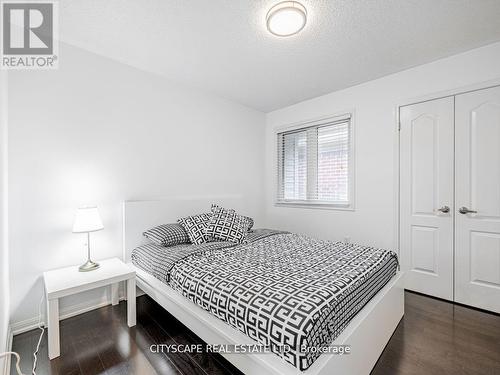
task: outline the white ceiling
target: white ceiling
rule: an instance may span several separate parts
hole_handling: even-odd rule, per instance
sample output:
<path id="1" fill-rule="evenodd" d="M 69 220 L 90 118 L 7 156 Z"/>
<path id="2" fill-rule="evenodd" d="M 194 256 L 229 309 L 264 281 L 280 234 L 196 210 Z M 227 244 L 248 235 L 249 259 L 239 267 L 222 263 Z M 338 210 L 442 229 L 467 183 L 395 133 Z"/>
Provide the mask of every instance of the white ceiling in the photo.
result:
<path id="1" fill-rule="evenodd" d="M 265 13 L 277 0 L 60 0 L 60 30 L 62 40 L 144 70 L 160 74 L 174 81 L 206 90 L 266 112 L 421 64 L 500 40 L 500 0 L 302 0 L 308 11 L 308 24 L 300 34 L 287 38 L 277 38 L 265 30 Z"/>

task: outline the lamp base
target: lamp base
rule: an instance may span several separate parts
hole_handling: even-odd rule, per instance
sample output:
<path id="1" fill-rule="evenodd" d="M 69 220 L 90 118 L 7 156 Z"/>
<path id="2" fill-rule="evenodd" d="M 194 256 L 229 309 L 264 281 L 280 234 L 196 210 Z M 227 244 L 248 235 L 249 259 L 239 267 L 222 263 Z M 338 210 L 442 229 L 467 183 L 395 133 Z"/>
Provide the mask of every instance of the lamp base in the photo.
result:
<path id="1" fill-rule="evenodd" d="M 79 267 L 79 271 L 82 272 L 86 272 L 95 270 L 99 268 L 99 264 L 89 259 L 87 262 Z"/>

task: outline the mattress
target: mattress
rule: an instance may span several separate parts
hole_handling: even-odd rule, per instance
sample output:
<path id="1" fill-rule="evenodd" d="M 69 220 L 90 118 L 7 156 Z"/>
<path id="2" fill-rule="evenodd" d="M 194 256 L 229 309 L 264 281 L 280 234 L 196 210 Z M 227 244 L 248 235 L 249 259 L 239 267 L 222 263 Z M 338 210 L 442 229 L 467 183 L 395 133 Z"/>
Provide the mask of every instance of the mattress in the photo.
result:
<path id="1" fill-rule="evenodd" d="M 134 250 L 132 260 L 135 265 L 170 285 L 174 289 L 196 304 L 283 358 L 287 362 L 301 370 L 306 370 L 320 354 L 322 350 L 310 350 L 311 347 L 321 348 L 330 344 L 342 331 L 356 314 L 396 273 L 398 265 L 396 254 L 391 251 L 364 246 L 319 240 L 306 236 L 269 230 L 262 232 L 256 231 L 254 237 L 243 244 L 237 245 L 222 242 L 205 244 L 204 248 L 193 247 L 203 245 L 190 245 L 183 249 L 162 248 L 147 252 Z M 171 251 L 179 256 L 169 256 L 169 260 L 160 268 L 151 254 Z M 144 266 L 149 256 L 149 271 Z"/>

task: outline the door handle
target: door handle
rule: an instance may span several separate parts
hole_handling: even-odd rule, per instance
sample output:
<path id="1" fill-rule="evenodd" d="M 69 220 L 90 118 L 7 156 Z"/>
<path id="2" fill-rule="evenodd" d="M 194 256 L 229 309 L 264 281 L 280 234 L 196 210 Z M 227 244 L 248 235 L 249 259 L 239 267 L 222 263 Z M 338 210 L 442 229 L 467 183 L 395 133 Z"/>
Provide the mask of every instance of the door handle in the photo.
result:
<path id="1" fill-rule="evenodd" d="M 463 206 L 464 207 L 460 207 L 458 211 L 462 214 L 477 213 L 477 211 L 473 210 L 469 210 L 467 207 Z"/>
<path id="2" fill-rule="evenodd" d="M 439 211 L 443 213 L 447 213 L 450 212 L 450 207 L 445 205 L 446 206 L 444 206 L 440 208 L 436 210 Z"/>

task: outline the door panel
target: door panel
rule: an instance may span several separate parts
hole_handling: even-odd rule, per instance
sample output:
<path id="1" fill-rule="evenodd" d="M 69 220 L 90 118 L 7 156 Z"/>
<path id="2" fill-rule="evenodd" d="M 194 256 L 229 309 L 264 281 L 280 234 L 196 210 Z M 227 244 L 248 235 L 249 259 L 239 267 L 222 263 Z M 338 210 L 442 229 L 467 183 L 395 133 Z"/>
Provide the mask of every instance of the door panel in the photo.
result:
<path id="1" fill-rule="evenodd" d="M 434 215 L 435 203 L 437 190 L 436 185 L 437 154 L 438 120 L 425 114 L 419 116 L 410 122 L 411 131 L 410 142 L 411 152 L 411 163 L 410 167 L 412 174 L 411 188 L 412 206 L 412 210 L 414 214 L 427 215 Z"/>
<path id="2" fill-rule="evenodd" d="M 478 213 L 456 213 L 455 301 L 500 313 L 500 87 L 463 94 L 456 96 L 456 172 L 456 209 L 463 206 Z"/>
<path id="3" fill-rule="evenodd" d="M 428 273 L 434 276 L 438 276 L 437 257 L 438 259 L 439 247 L 438 228 L 412 225 L 411 229 L 412 229 L 410 245 L 411 247 L 411 266 L 413 270 Z"/>
<path id="4" fill-rule="evenodd" d="M 475 284 L 482 284 L 494 286 L 500 284 L 500 235 L 492 233 L 471 231 L 470 236 L 471 240 L 470 249 L 471 258 L 470 275 L 471 282 Z"/>
<path id="5" fill-rule="evenodd" d="M 468 180 L 471 184 L 471 204 L 483 216 L 500 218 L 500 151 L 499 147 L 500 135 L 500 104 L 496 105 L 490 101 L 487 101 L 470 111 L 470 120 L 465 118 L 465 122 L 470 121 L 470 123 L 461 123 L 465 131 L 470 131 L 470 162 L 471 168 Z M 480 92 L 475 94 L 483 97 L 484 93 Z"/>
<path id="6" fill-rule="evenodd" d="M 400 251 L 402 268 L 406 273 L 404 286 L 408 289 L 451 300 L 453 299 L 453 176 L 454 98 L 450 97 L 399 108 L 401 125 L 400 140 L 401 151 L 400 156 L 400 193 L 401 247 Z M 448 205 L 450 212 L 442 212 L 437 209 Z"/>

